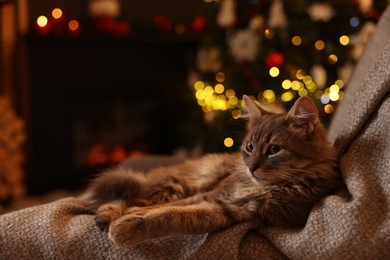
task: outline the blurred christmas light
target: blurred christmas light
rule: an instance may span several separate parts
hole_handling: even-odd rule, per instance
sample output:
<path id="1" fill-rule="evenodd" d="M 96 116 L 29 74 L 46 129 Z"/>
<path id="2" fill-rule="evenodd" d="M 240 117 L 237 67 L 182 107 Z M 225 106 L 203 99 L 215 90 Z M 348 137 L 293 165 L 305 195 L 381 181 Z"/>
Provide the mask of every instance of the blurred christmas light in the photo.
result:
<path id="1" fill-rule="evenodd" d="M 334 64 L 337 63 L 338 59 L 338 57 L 334 54 L 332 54 L 328 56 L 328 60 L 330 64 Z"/>
<path id="2" fill-rule="evenodd" d="M 275 101 L 275 92 L 272 90 L 268 89 L 263 92 L 263 96 L 266 100 L 267 102 L 271 103 Z"/>
<path id="3" fill-rule="evenodd" d="M 328 104 L 330 100 L 329 98 L 330 97 L 325 94 L 323 94 L 320 99 L 321 103 L 325 105 L 326 104 Z"/>
<path id="4" fill-rule="evenodd" d="M 359 19 L 356 17 L 352 17 L 349 21 L 351 26 L 354 27 L 358 27 L 360 23 Z"/>
<path id="5" fill-rule="evenodd" d="M 314 45 L 316 49 L 320 51 L 320 50 L 324 49 L 325 45 L 324 41 L 320 40 L 317 40 Z"/>
<path id="6" fill-rule="evenodd" d="M 241 111 L 237 109 L 236 109 L 231 112 L 233 113 L 231 113 L 233 118 L 235 119 L 239 119 L 241 116 Z"/>
<path id="7" fill-rule="evenodd" d="M 77 30 L 79 28 L 79 24 L 78 21 L 74 20 L 70 20 L 72 21 L 69 21 L 68 26 L 69 29 L 73 31 Z"/>
<path id="8" fill-rule="evenodd" d="M 200 81 L 196 81 L 194 85 L 194 87 L 196 90 L 200 90 L 204 88 L 205 84 L 204 86 L 204 82 Z"/>
<path id="9" fill-rule="evenodd" d="M 288 91 L 286 92 L 284 92 L 281 96 L 282 101 L 284 102 L 288 102 L 292 100 L 294 96 L 292 92 Z"/>
<path id="10" fill-rule="evenodd" d="M 326 106 L 325 104 L 324 111 L 328 114 L 329 114 L 333 113 L 334 109 L 333 105 L 329 104 L 327 104 Z"/>
<path id="11" fill-rule="evenodd" d="M 232 89 L 228 89 L 226 92 L 226 96 L 229 98 L 231 98 L 235 97 L 235 91 Z"/>
<path id="12" fill-rule="evenodd" d="M 292 89 L 297 91 L 303 87 L 303 83 L 300 82 L 295 80 L 294 82 L 293 80 L 291 87 Z"/>
<path id="13" fill-rule="evenodd" d="M 300 80 L 302 80 L 305 76 L 305 71 L 302 70 L 302 69 L 298 69 L 300 70 L 297 70 L 296 74 L 296 78 Z"/>
<path id="14" fill-rule="evenodd" d="M 344 82 L 341 80 L 336 80 L 335 83 L 338 87 L 339 86 L 340 89 L 344 87 Z"/>
<path id="15" fill-rule="evenodd" d="M 218 82 L 223 82 L 225 79 L 225 74 L 222 72 L 218 72 L 215 77 Z"/>
<path id="16" fill-rule="evenodd" d="M 61 17 L 63 14 L 62 10 L 60 8 L 56 8 L 52 10 L 52 17 L 56 19 L 62 18 Z"/>
<path id="17" fill-rule="evenodd" d="M 308 91 L 304 88 L 301 88 L 298 92 L 299 96 L 307 96 L 308 95 Z"/>
<path id="18" fill-rule="evenodd" d="M 339 38 L 339 42 L 343 45 L 344 45 L 344 46 L 349 44 L 349 40 L 350 41 L 348 36 L 344 35 L 343 35 Z"/>
<path id="19" fill-rule="evenodd" d="M 315 96 L 317 99 L 321 99 L 322 95 L 324 94 L 322 90 L 319 90 L 315 92 Z"/>
<path id="20" fill-rule="evenodd" d="M 234 143 L 234 140 L 230 137 L 228 137 L 224 139 L 224 145 L 227 147 L 232 147 Z"/>
<path id="21" fill-rule="evenodd" d="M 266 29 L 264 33 L 264 36 L 268 39 L 272 39 L 274 35 L 274 33 L 272 29 Z"/>
<path id="22" fill-rule="evenodd" d="M 224 91 L 224 86 L 223 85 L 219 83 L 220 84 L 216 84 L 214 88 L 214 91 L 219 94 L 223 93 Z"/>
<path id="23" fill-rule="evenodd" d="M 335 92 L 331 91 L 329 95 L 329 99 L 332 101 L 337 101 L 339 99 L 339 95 L 338 92 Z"/>
<path id="24" fill-rule="evenodd" d="M 277 67 L 272 67 L 271 69 L 270 67 L 269 73 L 271 77 L 276 77 L 278 76 L 280 71 L 279 70 Z"/>
<path id="25" fill-rule="evenodd" d="M 340 89 L 338 85 L 335 84 L 331 86 L 330 89 L 331 92 L 337 92 L 335 93 L 339 92 L 339 88 Z"/>
<path id="26" fill-rule="evenodd" d="M 41 15 L 41 17 L 40 15 L 37 19 L 37 25 L 40 27 L 44 27 L 48 24 L 48 20 L 46 16 Z"/>
<path id="27" fill-rule="evenodd" d="M 302 42 L 302 38 L 299 36 L 297 35 L 293 37 L 291 41 L 292 41 L 292 42 L 295 46 L 299 46 Z"/>
<path id="28" fill-rule="evenodd" d="M 285 79 L 282 83 L 282 88 L 288 90 L 286 89 L 290 89 L 292 86 L 292 85 L 291 81 L 286 79 L 286 81 Z"/>
<path id="29" fill-rule="evenodd" d="M 238 102 L 238 98 L 234 96 L 235 97 L 230 97 L 228 102 L 230 106 L 231 105 L 233 107 L 237 106 Z"/>

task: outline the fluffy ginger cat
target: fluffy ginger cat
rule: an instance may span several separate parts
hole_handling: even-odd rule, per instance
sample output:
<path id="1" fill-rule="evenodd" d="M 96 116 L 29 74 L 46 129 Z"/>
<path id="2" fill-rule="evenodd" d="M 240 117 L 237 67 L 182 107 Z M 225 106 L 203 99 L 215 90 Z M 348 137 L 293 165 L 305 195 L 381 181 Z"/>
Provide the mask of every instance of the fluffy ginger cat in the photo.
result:
<path id="1" fill-rule="evenodd" d="M 130 246 L 153 238 L 204 233 L 220 230 L 241 222 L 255 221 L 264 226 L 300 227 L 305 224 L 311 208 L 319 200 L 335 191 L 341 182 L 338 166 L 337 153 L 328 140 L 325 128 L 318 120 L 318 112 L 312 100 L 308 97 L 300 97 L 287 114 L 272 114 L 263 110 L 248 97 L 244 96 L 248 120 L 247 125 L 247 134 L 243 141 L 240 152 L 228 154 L 211 154 L 173 166 L 156 168 L 148 172 L 138 172 L 119 166 L 100 175 L 93 181 L 82 197 L 86 204 L 97 210 L 96 221 L 99 227 L 109 233 L 109 237 L 117 244 L 123 246 Z"/>

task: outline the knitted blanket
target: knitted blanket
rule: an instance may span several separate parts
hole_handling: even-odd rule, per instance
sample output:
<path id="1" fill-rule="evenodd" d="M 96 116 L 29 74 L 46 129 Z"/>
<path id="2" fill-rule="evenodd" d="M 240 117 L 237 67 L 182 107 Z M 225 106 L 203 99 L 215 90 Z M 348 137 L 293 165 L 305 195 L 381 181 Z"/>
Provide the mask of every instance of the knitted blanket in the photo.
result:
<path id="1" fill-rule="evenodd" d="M 242 223 L 222 231 L 208 234 L 184 236 L 152 240 L 130 248 L 122 248 L 115 245 L 108 239 L 107 234 L 100 231 L 95 225 L 93 212 L 83 207 L 77 198 L 67 198 L 50 203 L 17 211 L 0 216 L 0 259 L 220 259 L 390 259 L 390 101 L 389 96 L 390 82 L 390 8 L 384 14 L 349 84 L 345 98 L 341 103 L 330 128 L 330 136 L 340 151 L 341 157 L 340 165 L 347 189 L 352 197 L 348 200 L 336 194 L 325 198 L 313 208 L 305 227 L 301 229 L 259 228 L 250 223 Z"/>

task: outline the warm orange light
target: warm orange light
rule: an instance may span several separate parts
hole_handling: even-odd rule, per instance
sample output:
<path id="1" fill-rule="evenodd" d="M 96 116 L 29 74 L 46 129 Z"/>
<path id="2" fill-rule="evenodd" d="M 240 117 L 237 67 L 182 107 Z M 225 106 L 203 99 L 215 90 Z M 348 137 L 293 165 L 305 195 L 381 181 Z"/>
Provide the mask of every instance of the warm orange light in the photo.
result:
<path id="1" fill-rule="evenodd" d="M 56 8 L 52 10 L 52 14 L 53 18 L 57 19 L 61 18 L 61 17 L 63 13 L 61 9 L 60 8 Z"/>
<path id="2" fill-rule="evenodd" d="M 48 21 L 47 17 L 46 17 L 42 15 L 43 16 L 39 16 L 37 19 L 37 23 L 39 27 L 45 27 L 47 25 Z"/>
<path id="3" fill-rule="evenodd" d="M 78 21 L 74 20 L 70 20 L 72 21 L 69 21 L 68 26 L 70 30 L 74 31 L 78 29 L 79 28 L 79 24 Z"/>

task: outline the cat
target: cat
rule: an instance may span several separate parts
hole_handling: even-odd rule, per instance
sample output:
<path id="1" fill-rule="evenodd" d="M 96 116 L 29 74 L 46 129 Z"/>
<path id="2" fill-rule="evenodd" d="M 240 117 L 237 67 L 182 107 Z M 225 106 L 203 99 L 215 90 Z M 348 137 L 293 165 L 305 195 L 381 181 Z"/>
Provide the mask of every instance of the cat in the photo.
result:
<path id="1" fill-rule="evenodd" d="M 123 246 L 130 246 L 155 238 L 182 235 L 207 233 L 223 229 L 240 222 L 253 221 L 265 226 L 298 227 L 304 226 L 313 205 L 325 196 L 333 193 L 339 186 L 341 182 L 336 151 L 327 139 L 326 128 L 319 122 L 317 109 L 310 97 L 300 97 L 287 114 L 273 114 L 264 110 L 249 97 L 244 95 L 247 119 L 247 133 L 238 152 L 206 155 L 198 159 L 189 160 L 181 164 L 153 169 L 147 173 L 134 171 L 121 166 L 107 171 L 93 180 L 82 197 L 89 206 L 96 209 L 96 223 L 103 230 L 107 231 L 114 243 Z"/>

